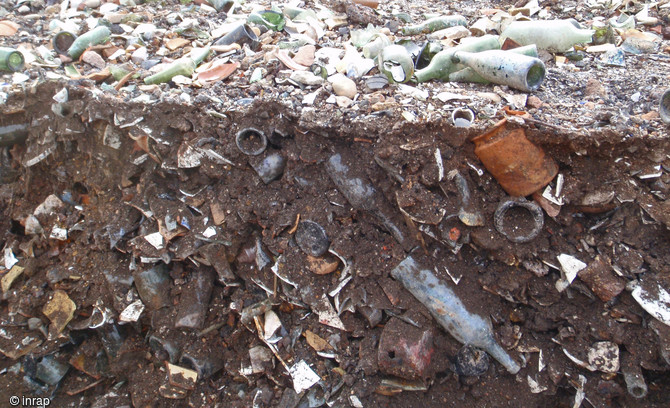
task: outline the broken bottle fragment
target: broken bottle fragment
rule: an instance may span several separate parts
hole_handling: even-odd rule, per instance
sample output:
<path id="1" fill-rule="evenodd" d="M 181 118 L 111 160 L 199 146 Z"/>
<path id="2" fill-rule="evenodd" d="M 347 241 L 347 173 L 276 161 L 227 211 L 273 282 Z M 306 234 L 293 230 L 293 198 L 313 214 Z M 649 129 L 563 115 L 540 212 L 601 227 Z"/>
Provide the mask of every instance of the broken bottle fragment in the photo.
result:
<path id="1" fill-rule="evenodd" d="M 429 269 L 422 269 L 412 256 L 408 256 L 391 272 L 391 276 L 400 281 L 407 290 L 425 306 L 442 327 L 461 343 L 477 347 L 486 351 L 506 368 L 510 373 L 515 374 L 521 369 L 518 363 L 496 342 L 490 321 L 476 314 L 469 312 L 463 303 L 453 291 L 442 282 Z"/>
<path id="2" fill-rule="evenodd" d="M 391 45 L 381 50 L 380 54 L 378 56 L 378 67 L 380 72 L 386 76 L 389 82 L 402 83 L 408 82 L 414 73 L 414 64 L 410 55 L 405 47 L 398 45 Z"/>
<path id="3" fill-rule="evenodd" d="M 475 154 L 507 193 L 514 197 L 527 196 L 544 187 L 551 182 L 558 172 L 558 167 L 554 160 L 546 155 L 544 151 L 526 138 L 524 130 L 520 128 L 511 130 L 507 129 L 507 120 L 503 119 L 487 132 L 471 140 L 475 145 Z"/>

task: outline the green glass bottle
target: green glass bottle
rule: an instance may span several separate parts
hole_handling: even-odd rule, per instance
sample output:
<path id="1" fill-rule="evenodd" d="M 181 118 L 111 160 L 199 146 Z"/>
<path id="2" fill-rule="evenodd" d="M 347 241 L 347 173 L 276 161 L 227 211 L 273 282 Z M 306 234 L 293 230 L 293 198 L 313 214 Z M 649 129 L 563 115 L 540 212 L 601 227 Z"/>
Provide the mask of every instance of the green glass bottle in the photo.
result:
<path id="1" fill-rule="evenodd" d="M 433 79 L 437 79 L 443 81 L 448 81 L 450 73 L 466 67 L 459 67 L 453 62 L 452 57 L 456 51 L 478 52 L 486 50 L 499 49 L 500 45 L 497 36 L 491 35 L 485 35 L 467 43 L 443 50 L 439 52 L 433 57 L 428 66 L 420 70 L 415 71 L 414 76 L 417 82 L 424 82 Z"/>
<path id="2" fill-rule="evenodd" d="M 18 51 L 14 49 L 5 47 L 0 47 L 0 71 L 16 72 L 22 70 L 24 66 L 24 58 L 22 54 Z"/>
<path id="3" fill-rule="evenodd" d="M 539 49 L 555 52 L 563 52 L 567 51 L 576 44 L 583 43 L 590 43 L 595 32 L 594 30 L 584 29 L 579 28 L 578 23 L 574 20 L 539 20 L 537 21 L 516 21 L 512 23 L 505 29 L 501 35 L 501 41 L 510 38 L 521 45 L 525 45 L 536 44 Z"/>

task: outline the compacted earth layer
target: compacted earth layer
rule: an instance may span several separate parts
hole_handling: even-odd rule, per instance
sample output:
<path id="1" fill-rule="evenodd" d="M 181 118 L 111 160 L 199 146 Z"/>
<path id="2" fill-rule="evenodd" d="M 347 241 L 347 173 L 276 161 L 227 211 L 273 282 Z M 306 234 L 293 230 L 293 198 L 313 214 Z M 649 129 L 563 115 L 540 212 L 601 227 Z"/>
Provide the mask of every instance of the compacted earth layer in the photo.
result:
<path id="1" fill-rule="evenodd" d="M 172 83 L 140 89 L 141 80 L 130 78 L 131 88 L 102 87 L 95 79 L 48 76 L 64 69 L 32 66 L 19 86 L 6 74 L 0 128 L 26 139 L 3 147 L 0 171 L 0 244 L 2 248 L 0 322 L 0 406 L 14 396 L 50 398 L 51 406 L 388 407 L 558 407 L 581 406 L 661 407 L 670 405 L 670 327 L 644 310 L 633 293 L 666 306 L 670 279 L 668 127 L 657 118 L 658 99 L 670 72 L 663 42 L 657 54 L 627 55 L 627 68 L 603 67 L 588 53 L 583 63 L 568 69 L 548 57 L 546 83 L 519 106 L 519 91 L 479 84 L 409 84 L 433 96 L 444 91 L 467 97 L 449 102 L 418 97 L 395 83 L 376 91 L 357 81 L 362 96 L 349 104 L 325 102 L 333 88 L 325 83 L 312 106 L 302 99 L 313 90 L 287 81 L 281 63 L 240 51 L 230 56 L 244 73 L 202 89 Z M 523 132 L 559 169 L 543 199 L 543 189 L 525 202 L 538 202 L 544 219 L 537 235 L 518 243 L 538 226 L 533 214 L 519 205 L 496 217 L 498 206 L 511 198 L 479 159 L 471 140 L 507 117 L 506 130 Z M 452 290 L 469 311 L 490 320 L 494 338 L 521 368 L 514 374 L 476 347 L 463 347 L 391 273 L 408 255 Z M 389 2 L 381 5 L 372 23 L 394 22 L 391 11 L 403 11 L 422 22 L 422 12 L 460 13 L 473 21 L 482 14 L 474 2 Z M 200 9 L 167 2 L 125 7 L 161 27 L 168 13 L 221 22 L 226 13 L 198 14 Z M 617 14 L 580 2 L 539 2 L 554 17 L 588 19 Z M 349 30 L 360 29 L 370 9 L 341 2 L 325 4 L 349 16 Z M 449 115 L 454 108 L 468 105 L 476 114 L 472 127 L 454 127 Z M 249 84 L 250 73 L 258 66 L 267 68 L 265 82 Z M 26 2 L 36 14 L 49 5 Z M 23 22 L 17 5 L 8 5 L 11 14 Z M 667 7 L 657 14 L 667 24 Z M 349 35 L 335 28 L 333 38 Z"/>

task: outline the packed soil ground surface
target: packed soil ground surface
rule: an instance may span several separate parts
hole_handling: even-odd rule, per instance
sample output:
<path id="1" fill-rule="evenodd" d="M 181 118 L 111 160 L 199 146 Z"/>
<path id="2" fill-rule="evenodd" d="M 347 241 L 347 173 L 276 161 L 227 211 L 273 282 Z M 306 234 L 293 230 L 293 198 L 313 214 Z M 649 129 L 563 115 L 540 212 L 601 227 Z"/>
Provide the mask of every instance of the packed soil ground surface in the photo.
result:
<path id="1" fill-rule="evenodd" d="M 12 396 L 49 398 L 52 406 L 93 407 L 322 407 L 670 407 L 670 329 L 667 314 L 653 316 L 638 297 L 670 310 L 670 282 L 670 171 L 669 126 L 658 117 L 659 99 L 669 81 L 668 7 L 661 1 L 648 10 L 659 22 L 638 29 L 659 34 L 654 51 L 625 55 L 625 66 L 610 66 L 582 47 L 579 61 L 556 59 L 563 54 L 539 53 L 548 70 L 541 89 L 527 94 L 502 85 L 432 82 L 372 86 L 378 67 L 356 80 L 357 97 L 332 101 L 333 84 L 298 84 L 280 60 L 266 56 L 285 33 L 264 33 L 262 51 L 238 50 L 224 57 L 240 64 L 228 79 L 202 85 L 186 82 L 144 85 L 149 70 L 135 66 L 140 77 L 125 76 L 125 83 L 95 76 L 96 66 L 74 60 L 81 77 L 67 77 L 62 66 L 29 62 L 23 72 L 2 74 L 0 129 L 21 136 L 2 148 L 0 172 L 0 230 L 2 297 L 0 308 L 0 405 L 5 406 Z M 465 346 L 436 321 L 435 314 L 449 315 L 453 310 L 428 310 L 392 272 L 408 257 L 450 289 L 468 311 L 489 321 L 493 338 L 521 369 L 514 373 L 478 348 Z M 494 8 L 509 11 L 524 2 L 412 1 L 389 0 L 374 10 L 348 2 L 323 2 L 324 7 L 347 16 L 347 24 L 328 30 L 317 46 L 342 47 L 352 31 L 377 24 L 402 38 L 400 12 L 421 23 L 425 13 L 462 14 L 471 24 Z M 536 194 L 516 199 L 506 213 L 499 208 L 513 198 L 484 164 L 473 140 L 498 124 L 508 133 L 525 134 L 527 140 L 518 157 L 535 150 L 558 168 Z M 194 19 L 205 33 L 224 23 L 227 14 L 192 3 L 122 4 L 116 12 L 136 13 L 140 20 L 165 30 L 146 41 L 149 54 L 155 56 L 167 37 L 209 42 L 176 30 L 174 20 Z M 15 35 L 1 38 L 5 45 L 30 50 L 51 46 L 50 21 L 63 16 L 60 2 L 4 2 L 5 19 L 21 26 Z M 587 27 L 595 20 L 640 12 L 645 3 L 626 1 L 612 8 L 596 1 L 540 1 L 545 18 L 574 18 Z M 467 107 L 475 114 L 470 127 L 453 126 L 452 111 Z M 95 15 L 100 4 L 85 3 L 78 21 Z M 256 67 L 265 69 L 261 81 L 249 81 Z M 257 3 L 243 3 L 237 13 L 249 13 Z M 112 42 L 123 49 L 126 39 L 112 36 Z M 165 58 L 177 59 L 183 50 L 175 50 Z M 403 36 L 421 43 L 427 36 Z M 300 8 L 318 9 L 310 0 Z"/>

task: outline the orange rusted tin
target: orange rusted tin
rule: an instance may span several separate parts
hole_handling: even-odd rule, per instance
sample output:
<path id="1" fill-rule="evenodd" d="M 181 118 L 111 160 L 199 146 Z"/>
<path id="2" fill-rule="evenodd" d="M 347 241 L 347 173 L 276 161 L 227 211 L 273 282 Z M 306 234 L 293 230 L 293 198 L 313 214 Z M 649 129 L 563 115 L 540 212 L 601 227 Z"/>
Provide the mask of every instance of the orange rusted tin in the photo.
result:
<path id="1" fill-rule="evenodd" d="M 552 158 L 547 156 L 543 150 L 528 140 L 522 128 L 508 129 L 508 121 L 504 119 L 487 132 L 472 139 L 475 144 L 475 153 L 487 169 L 499 183 L 506 192 L 512 196 L 527 196 L 539 190 L 551 182 L 558 172 L 558 166 Z"/>

